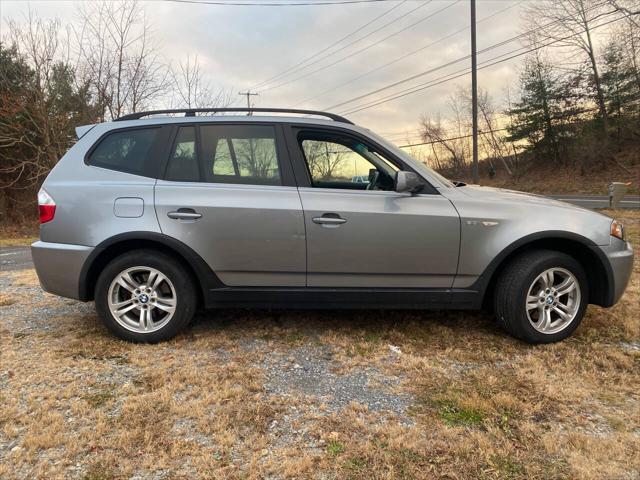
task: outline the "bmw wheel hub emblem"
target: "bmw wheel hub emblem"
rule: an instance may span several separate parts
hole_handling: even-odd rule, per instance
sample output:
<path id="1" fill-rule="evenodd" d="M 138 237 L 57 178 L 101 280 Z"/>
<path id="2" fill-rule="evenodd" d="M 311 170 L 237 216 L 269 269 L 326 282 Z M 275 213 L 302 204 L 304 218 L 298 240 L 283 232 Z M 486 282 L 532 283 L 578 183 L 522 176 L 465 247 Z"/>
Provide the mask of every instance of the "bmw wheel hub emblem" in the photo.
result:
<path id="1" fill-rule="evenodd" d="M 139 303 L 146 304 L 149 300 L 149 298 L 147 294 L 142 294 L 140 296 L 139 294 L 138 300 L 141 302 Z"/>

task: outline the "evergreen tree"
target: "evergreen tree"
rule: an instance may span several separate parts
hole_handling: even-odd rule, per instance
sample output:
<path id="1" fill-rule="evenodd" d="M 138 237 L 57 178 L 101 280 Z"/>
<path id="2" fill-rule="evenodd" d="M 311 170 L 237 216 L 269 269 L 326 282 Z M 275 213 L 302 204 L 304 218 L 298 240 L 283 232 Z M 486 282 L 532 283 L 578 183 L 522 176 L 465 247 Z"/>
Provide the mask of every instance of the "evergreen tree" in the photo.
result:
<path id="1" fill-rule="evenodd" d="M 621 45 L 613 39 L 606 44 L 602 57 L 603 70 L 602 79 L 603 88 L 608 111 L 611 116 L 623 117 L 625 110 L 633 101 L 638 99 L 638 86 L 635 80 L 635 74 L 630 63 L 625 57 Z"/>
<path id="2" fill-rule="evenodd" d="M 515 142 L 526 140 L 530 149 L 534 154 L 536 158 L 552 158 L 556 163 L 561 161 L 561 153 L 566 134 L 563 125 L 566 119 L 572 112 L 571 105 L 567 105 L 570 97 L 567 85 L 563 83 L 554 70 L 551 64 L 543 59 L 539 55 L 535 54 L 525 59 L 525 64 L 520 76 L 521 99 L 506 113 L 513 118 L 511 124 L 508 128 L 508 141 Z"/>

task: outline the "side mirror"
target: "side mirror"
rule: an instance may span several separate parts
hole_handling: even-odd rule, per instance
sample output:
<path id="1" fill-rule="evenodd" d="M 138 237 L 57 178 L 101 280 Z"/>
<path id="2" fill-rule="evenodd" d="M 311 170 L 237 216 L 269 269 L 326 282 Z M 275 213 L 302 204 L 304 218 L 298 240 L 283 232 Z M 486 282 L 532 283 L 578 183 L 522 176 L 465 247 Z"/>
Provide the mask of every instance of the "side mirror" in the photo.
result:
<path id="1" fill-rule="evenodd" d="M 399 193 L 409 192 L 412 193 L 418 193 L 425 184 L 424 180 L 420 176 L 413 172 L 403 171 L 397 171 L 395 181 L 395 191 Z"/>

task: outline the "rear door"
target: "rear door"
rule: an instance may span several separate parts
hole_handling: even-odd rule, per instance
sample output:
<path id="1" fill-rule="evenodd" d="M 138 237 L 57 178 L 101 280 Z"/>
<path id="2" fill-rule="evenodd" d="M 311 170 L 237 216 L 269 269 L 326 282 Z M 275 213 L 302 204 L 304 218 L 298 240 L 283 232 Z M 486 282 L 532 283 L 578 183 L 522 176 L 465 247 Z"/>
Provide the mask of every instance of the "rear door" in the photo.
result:
<path id="1" fill-rule="evenodd" d="M 308 128 L 290 130 L 287 142 L 293 145 L 296 176 L 301 184 L 299 190 L 304 212 L 307 237 L 307 287 L 389 288 L 451 288 L 456 273 L 460 235 L 460 219 L 450 201 L 432 189 L 423 194 L 414 195 L 394 192 L 395 171 L 406 168 L 400 161 L 362 137 L 345 131 Z"/>
<path id="2" fill-rule="evenodd" d="M 301 204 L 284 144 L 281 126 L 272 124 L 212 124 L 181 125 L 177 129 L 163 180 L 158 180 L 155 191 L 155 206 L 162 232 L 184 242 L 197 252 L 209 265 L 223 283 L 229 286 L 255 287 L 276 286 L 304 286 L 306 265 L 304 221 Z"/>

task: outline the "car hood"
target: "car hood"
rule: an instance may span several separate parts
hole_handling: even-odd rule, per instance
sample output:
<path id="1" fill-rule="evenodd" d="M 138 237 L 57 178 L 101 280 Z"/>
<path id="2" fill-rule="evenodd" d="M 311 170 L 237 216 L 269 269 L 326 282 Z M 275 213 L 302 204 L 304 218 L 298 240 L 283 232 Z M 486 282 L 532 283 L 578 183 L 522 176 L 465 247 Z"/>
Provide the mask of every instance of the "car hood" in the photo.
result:
<path id="1" fill-rule="evenodd" d="M 488 201 L 518 203 L 523 205 L 555 207 L 592 213 L 603 216 L 603 215 L 588 209 L 562 201 L 552 199 L 542 195 L 527 193 L 513 190 L 473 185 L 468 185 L 463 187 L 458 187 L 463 194 Z"/>

